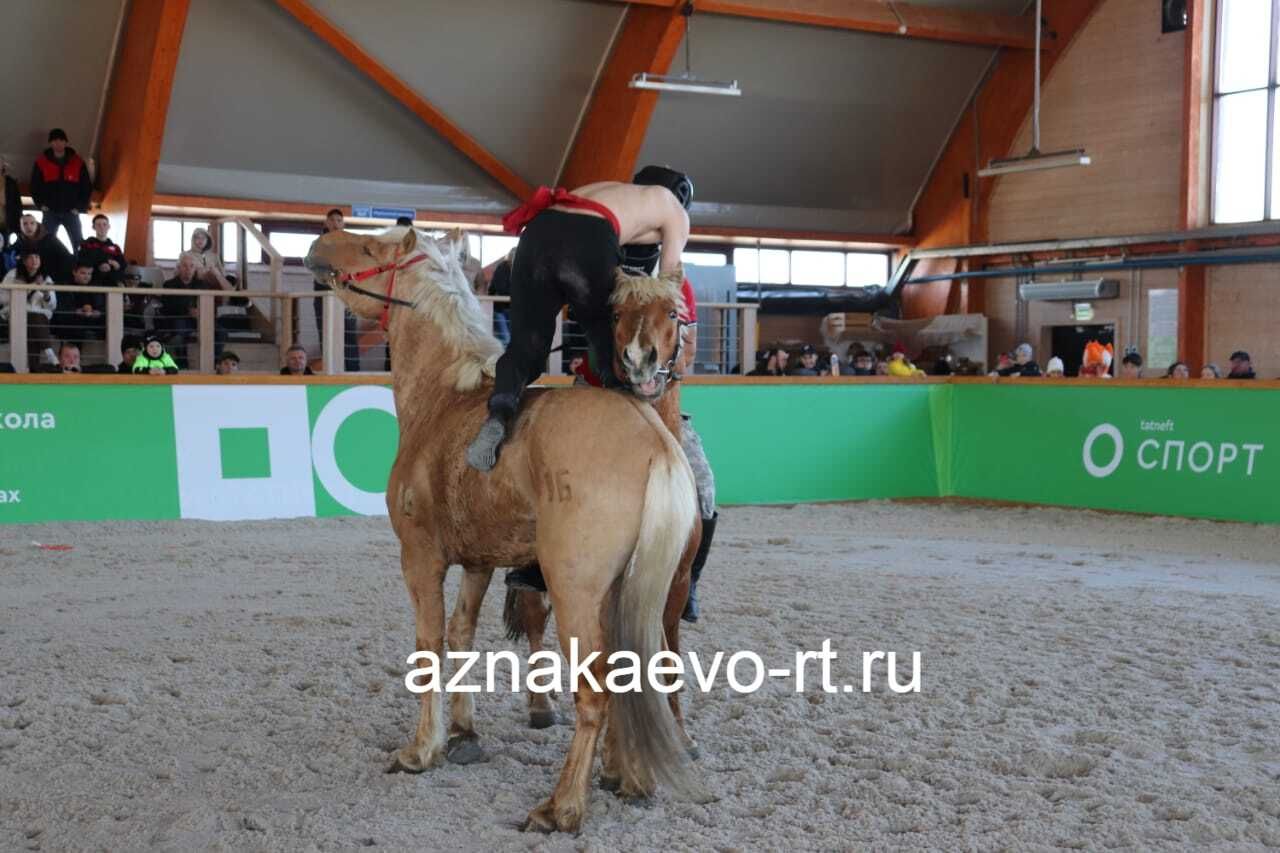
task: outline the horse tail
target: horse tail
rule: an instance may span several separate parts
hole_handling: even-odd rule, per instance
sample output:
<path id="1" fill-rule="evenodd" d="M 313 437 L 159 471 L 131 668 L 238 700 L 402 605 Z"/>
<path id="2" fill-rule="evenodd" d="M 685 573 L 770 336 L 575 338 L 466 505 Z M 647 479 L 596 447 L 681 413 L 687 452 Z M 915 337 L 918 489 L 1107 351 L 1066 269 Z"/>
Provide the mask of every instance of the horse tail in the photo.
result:
<path id="1" fill-rule="evenodd" d="M 693 772 L 666 695 L 653 690 L 647 683 L 649 661 L 665 647 L 662 617 L 672 580 L 690 537 L 698 509 L 694 478 L 684 455 L 664 428 L 666 451 L 650 463 L 638 538 L 630 559 L 614 590 L 608 622 L 610 647 L 613 651 L 632 651 L 640 657 L 642 690 L 613 693 L 610 726 L 616 726 L 623 772 L 646 787 L 649 779 L 663 784 L 683 797 L 705 802 L 711 798 Z"/>
<path id="2" fill-rule="evenodd" d="M 520 590 L 514 587 L 507 586 L 503 610 L 503 620 L 506 631 L 506 639 L 510 641 L 516 641 L 526 635 L 528 631 L 525 621 L 520 599 Z"/>

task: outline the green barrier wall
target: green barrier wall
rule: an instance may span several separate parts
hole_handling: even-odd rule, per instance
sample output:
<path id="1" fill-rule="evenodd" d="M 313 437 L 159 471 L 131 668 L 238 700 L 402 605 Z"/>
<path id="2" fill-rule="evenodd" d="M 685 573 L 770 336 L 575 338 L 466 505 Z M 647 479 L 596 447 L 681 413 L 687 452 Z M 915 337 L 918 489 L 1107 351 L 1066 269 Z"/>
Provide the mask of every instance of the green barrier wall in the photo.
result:
<path id="1" fill-rule="evenodd" d="M 1280 391 L 1192 387 L 1178 389 L 1018 383 L 1013 385 L 967 384 L 688 385 L 683 396 L 716 472 L 719 501 L 726 504 L 758 504 L 878 498 L 953 496 L 1250 521 L 1280 523 L 1280 467 L 1272 463 L 1280 433 Z M 77 385 L 0 384 L 0 523 L 72 520 L 205 518 L 219 520 L 385 513 L 383 490 L 398 442 L 391 391 L 376 385 Z"/>

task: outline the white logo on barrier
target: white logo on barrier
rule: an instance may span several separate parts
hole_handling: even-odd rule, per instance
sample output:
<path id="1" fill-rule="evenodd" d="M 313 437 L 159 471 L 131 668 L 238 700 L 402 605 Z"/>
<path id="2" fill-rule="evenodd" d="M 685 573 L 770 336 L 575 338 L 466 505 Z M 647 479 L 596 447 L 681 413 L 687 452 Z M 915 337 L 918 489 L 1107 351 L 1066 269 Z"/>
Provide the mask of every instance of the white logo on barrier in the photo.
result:
<path id="1" fill-rule="evenodd" d="M 242 386 L 232 387 L 176 385 L 173 394 L 180 513 L 183 518 L 226 520 L 283 518 L 315 515 L 315 499 L 311 473 L 311 448 L 306 393 L 304 386 Z M 226 429 L 266 429 L 270 473 L 265 477 L 223 478 L 220 431 Z"/>
<path id="2" fill-rule="evenodd" d="M 1244 476 L 1253 477 L 1257 457 L 1266 447 L 1262 443 L 1247 443 L 1195 441 L 1188 449 L 1186 440 L 1168 438 L 1162 443 L 1159 439 L 1147 438 L 1138 445 L 1135 459 L 1142 470 L 1184 471 L 1184 465 L 1191 473 L 1202 474 L 1213 471 L 1220 476 L 1244 454 Z M 1115 472 L 1123 460 L 1125 445 L 1121 431 L 1114 424 L 1102 423 L 1091 430 L 1083 443 L 1082 458 L 1086 471 L 1095 478 L 1105 478 Z M 1094 450 L 1095 444 L 1102 436 L 1110 437 L 1115 442 L 1111 458 L 1103 465 L 1098 465 Z M 1163 422 L 1141 421 L 1141 430 L 1165 432 L 1173 429 L 1173 420 Z"/>
<path id="3" fill-rule="evenodd" d="M 367 516 L 386 513 L 385 492 L 368 492 L 352 484 L 341 471 L 335 455 L 335 439 L 340 428 L 353 413 L 366 410 L 383 411 L 395 417 L 394 398 L 390 389 L 382 386 L 357 386 L 339 393 L 324 406 L 317 418 L 313 433 L 309 426 L 306 387 L 255 386 L 227 388 L 212 386 L 174 386 L 173 391 L 180 517 L 216 520 L 257 519 L 314 516 L 316 512 L 313 472 L 330 495 L 347 509 Z M 266 431 L 267 470 L 263 476 L 223 477 L 222 429 L 255 429 Z"/>
<path id="4" fill-rule="evenodd" d="M 366 410 L 382 410 L 395 417 L 394 399 L 391 389 L 381 386 L 356 386 L 340 393 L 327 403 L 317 419 L 312 436 L 312 457 L 317 477 L 332 497 L 349 509 L 362 515 L 381 515 L 386 513 L 385 491 L 371 492 L 356 488 L 341 472 L 335 456 L 335 440 L 338 431 L 347 418 L 356 412 Z"/>

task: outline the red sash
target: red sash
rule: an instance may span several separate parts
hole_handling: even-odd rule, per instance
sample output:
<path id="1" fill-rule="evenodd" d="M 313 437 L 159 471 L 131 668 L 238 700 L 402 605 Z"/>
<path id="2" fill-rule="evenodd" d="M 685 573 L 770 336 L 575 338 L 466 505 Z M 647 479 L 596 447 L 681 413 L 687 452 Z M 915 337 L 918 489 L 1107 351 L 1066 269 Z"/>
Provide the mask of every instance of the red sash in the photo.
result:
<path id="1" fill-rule="evenodd" d="M 553 206 L 560 206 L 588 210 L 598 213 L 606 219 L 620 237 L 620 224 L 611 210 L 601 203 L 574 195 L 563 188 L 551 188 L 543 186 L 538 188 L 530 199 L 504 216 L 502 221 L 505 233 L 518 235 L 528 223 L 541 212 Z"/>

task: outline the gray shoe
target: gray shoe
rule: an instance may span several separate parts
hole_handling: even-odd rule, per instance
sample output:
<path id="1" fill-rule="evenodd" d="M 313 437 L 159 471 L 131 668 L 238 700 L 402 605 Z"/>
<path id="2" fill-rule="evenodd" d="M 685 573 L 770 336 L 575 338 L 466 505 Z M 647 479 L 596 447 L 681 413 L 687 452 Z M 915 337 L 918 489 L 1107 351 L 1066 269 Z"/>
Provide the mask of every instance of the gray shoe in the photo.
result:
<path id="1" fill-rule="evenodd" d="M 482 472 L 488 472 L 495 466 L 500 446 L 505 437 L 505 426 L 499 419 L 491 417 L 486 420 L 477 436 L 468 448 L 466 454 L 466 460 L 471 467 Z"/>

